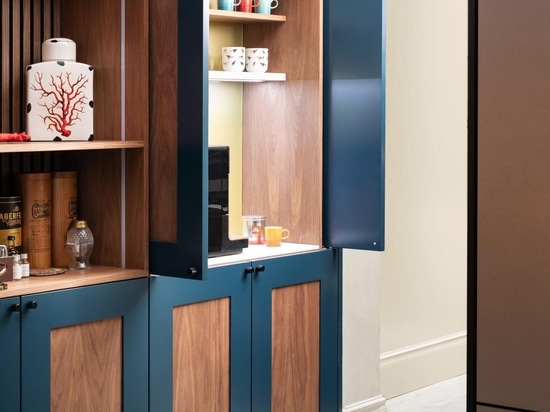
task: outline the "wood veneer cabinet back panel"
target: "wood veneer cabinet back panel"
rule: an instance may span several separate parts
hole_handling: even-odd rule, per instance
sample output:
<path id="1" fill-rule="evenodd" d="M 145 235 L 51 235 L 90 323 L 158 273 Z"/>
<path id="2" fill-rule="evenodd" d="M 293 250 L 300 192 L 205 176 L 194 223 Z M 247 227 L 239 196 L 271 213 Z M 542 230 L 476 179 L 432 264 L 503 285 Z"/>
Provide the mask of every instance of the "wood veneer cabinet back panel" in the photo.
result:
<path id="1" fill-rule="evenodd" d="M 80 204 L 83 218 L 88 220 L 96 238 L 92 260 L 107 265 L 146 269 L 148 265 L 148 220 L 149 178 L 148 171 L 149 111 L 149 69 L 148 60 L 149 50 L 148 27 L 149 5 L 147 0 L 136 0 L 122 9 L 120 2 L 111 0 L 87 1 L 61 0 L 62 20 L 62 35 L 73 39 L 77 44 L 77 60 L 88 62 L 94 65 L 94 138 L 101 140 L 138 140 L 144 142 L 144 150 L 127 150 L 123 165 L 120 151 L 102 151 L 98 157 L 78 153 L 80 168 L 79 178 L 86 190 L 82 191 Z M 122 249 L 121 238 L 124 229 L 125 256 L 121 257 Z M 121 15 L 124 11 L 125 25 L 123 38 Z M 123 166 L 125 187 L 121 187 L 121 173 Z M 83 22 L 97 22 L 97 24 L 83 24 Z M 121 209 L 124 195 L 125 209 Z"/>
<path id="2" fill-rule="evenodd" d="M 285 23 L 243 25 L 243 44 L 248 47 L 269 47 L 269 71 L 286 73 L 288 79 L 282 83 L 247 84 L 243 86 L 243 170 L 243 214 L 260 213 L 267 215 L 267 224 L 278 224 L 290 229 L 291 235 L 289 242 L 321 244 L 322 196 L 322 86 L 321 70 L 322 30 L 320 2 L 313 0 L 294 2 L 281 2 L 275 12 L 288 16 Z"/>
<path id="3" fill-rule="evenodd" d="M 550 3 L 544 0 L 532 0 L 528 6 L 516 0 L 483 0 L 479 4 L 478 167 L 478 221 L 477 382 L 477 401 L 530 410 L 549 410 L 548 389 L 550 382 L 550 327 L 547 320 L 550 309 L 550 254 L 547 249 L 550 244 L 550 137 L 550 83 L 547 76 L 550 71 L 550 28 L 546 19 L 550 14 Z"/>
<path id="4" fill-rule="evenodd" d="M 62 35 L 76 41 L 77 55 L 77 61 L 94 65 L 94 137 L 99 136 L 101 140 L 120 140 L 121 126 L 121 84 L 122 78 L 121 69 L 121 11 L 120 2 L 107 0 L 88 1 L 84 0 L 61 0 Z"/>
<path id="5" fill-rule="evenodd" d="M 116 151 L 101 151 L 95 156 L 91 156 L 87 153 L 75 153 L 79 182 L 79 217 L 86 220 L 94 235 L 94 248 L 91 260 L 92 266 L 94 262 L 109 266 L 121 266 L 121 215 L 121 163 L 120 154 Z M 144 228 L 139 228 L 130 222 L 126 226 L 129 231 L 138 234 L 142 232 Z"/>

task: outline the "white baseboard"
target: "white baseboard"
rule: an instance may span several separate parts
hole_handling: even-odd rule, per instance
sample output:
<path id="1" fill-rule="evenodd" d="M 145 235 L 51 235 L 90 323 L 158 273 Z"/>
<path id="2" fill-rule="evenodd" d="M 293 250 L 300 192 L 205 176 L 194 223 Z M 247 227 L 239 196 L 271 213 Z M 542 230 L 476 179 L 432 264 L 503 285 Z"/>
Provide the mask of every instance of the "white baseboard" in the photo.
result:
<path id="1" fill-rule="evenodd" d="M 372 398 L 343 407 L 342 412 L 387 412 L 385 405 L 386 398 L 380 395 L 379 396 Z"/>
<path id="2" fill-rule="evenodd" d="M 380 391 L 387 399 L 466 373 L 466 347 L 467 335 L 464 331 L 381 354 L 380 361 Z"/>

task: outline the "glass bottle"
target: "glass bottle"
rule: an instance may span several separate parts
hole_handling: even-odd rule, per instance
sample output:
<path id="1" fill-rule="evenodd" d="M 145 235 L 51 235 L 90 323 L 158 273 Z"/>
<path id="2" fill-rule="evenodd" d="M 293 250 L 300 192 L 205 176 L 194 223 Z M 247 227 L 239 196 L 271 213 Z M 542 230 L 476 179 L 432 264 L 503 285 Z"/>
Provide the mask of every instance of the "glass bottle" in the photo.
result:
<path id="1" fill-rule="evenodd" d="M 22 276 L 23 278 L 31 276 L 30 275 L 30 265 L 28 261 L 28 257 L 27 253 L 22 253 L 20 256 L 20 261 Z"/>
<path id="2" fill-rule="evenodd" d="M 67 232 L 65 246 L 70 260 L 69 269 L 85 269 L 90 268 L 90 257 L 92 253 L 94 244 L 94 238 L 92 233 L 85 220 L 74 220 Z"/>
<path id="3" fill-rule="evenodd" d="M 15 246 L 15 236 L 11 235 L 10 235 L 7 237 L 8 241 L 7 250 L 8 248 L 8 256 L 12 256 L 17 255 L 19 254 Z"/>
<path id="4" fill-rule="evenodd" d="M 20 262 L 20 256 L 21 255 L 17 254 L 13 256 L 13 279 L 16 280 L 21 280 L 22 276 L 22 268 Z"/>

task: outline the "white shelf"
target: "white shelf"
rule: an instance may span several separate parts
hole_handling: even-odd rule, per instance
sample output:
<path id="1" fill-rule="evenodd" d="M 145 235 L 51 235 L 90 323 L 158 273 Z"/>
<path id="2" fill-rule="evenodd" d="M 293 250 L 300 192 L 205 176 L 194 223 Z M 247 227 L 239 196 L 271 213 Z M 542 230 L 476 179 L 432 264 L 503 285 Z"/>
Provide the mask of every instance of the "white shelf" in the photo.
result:
<path id="1" fill-rule="evenodd" d="M 242 71 L 244 72 L 216 71 L 209 71 L 209 81 L 232 82 L 256 82 L 279 81 L 286 81 L 286 73 L 273 73 L 269 72 L 263 73 L 257 73 Z"/>

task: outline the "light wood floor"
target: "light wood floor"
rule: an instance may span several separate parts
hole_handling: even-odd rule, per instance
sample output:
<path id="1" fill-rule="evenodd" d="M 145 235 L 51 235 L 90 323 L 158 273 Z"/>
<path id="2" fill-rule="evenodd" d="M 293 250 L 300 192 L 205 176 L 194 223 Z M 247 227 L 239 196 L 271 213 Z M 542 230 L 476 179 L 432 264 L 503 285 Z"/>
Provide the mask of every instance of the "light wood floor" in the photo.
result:
<path id="1" fill-rule="evenodd" d="M 388 412 L 466 412 L 466 375 L 462 375 L 457 377 L 437 383 L 433 385 L 390 399 L 386 400 L 386 407 Z"/>

